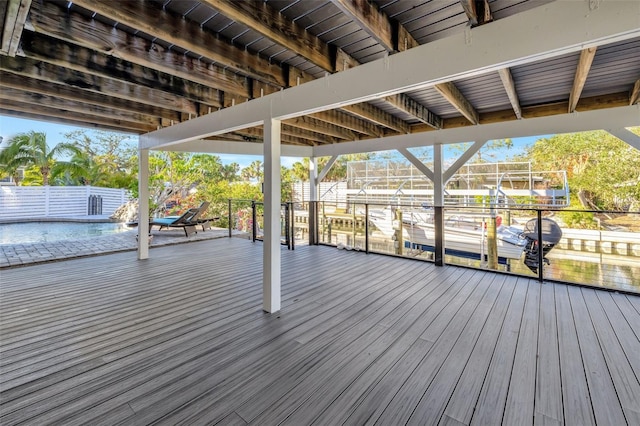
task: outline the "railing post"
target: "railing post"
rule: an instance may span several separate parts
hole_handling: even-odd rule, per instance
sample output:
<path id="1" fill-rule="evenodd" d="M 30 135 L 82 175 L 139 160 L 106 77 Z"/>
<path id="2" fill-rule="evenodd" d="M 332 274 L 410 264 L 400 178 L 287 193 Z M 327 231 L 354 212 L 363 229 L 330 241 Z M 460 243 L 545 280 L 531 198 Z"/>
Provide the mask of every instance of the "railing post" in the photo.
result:
<path id="1" fill-rule="evenodd" d="M 293 201 L 288 203 L 289 207 L 290 227 L 290 232 L 291 250 L 295 250 L 295 212 L 294 205 Z"/>
<path id="2" fill-rule="evenodd" d="M 542 224 L 542 212 L 539 208 L 537 211 L 537 227 L 538 249 L 537 257 L 538 263 L 538 281 L 543 284 L 544 276 L 543 268 L 544 264 L 543 235 Z"/>
<path id="3" fill-rule="evenodd" d="M 434 206 L 434 237 L 435 241 L 434 254 L 434 262 L 436 266 L 444 266 L 444 223 L 443 206 Z"/>
<path id="4" fill-rule="evenodd" d="M 369 255 L 369 204 L 365 204 L 365 253 Z"/>
<path id="5" fill-rule="evenodd" d="M 228 199 L 228 237 L 231 238 L 232 236 L 232 228 L 233 224 L 232 219 L 232 199 Z"/>
<path id="6" fill-rule="evenodd" d="M 317 201 L 309 201 L 308 206 L 308 222 L 307 220 L 309 245 L 318 245 L 318 229 L 317 224 L 318 216 L 318 206 Z"/>
<path id="7" fill-rule="evenodd" d="M 256 240 L 257 226 L 256 221 L 257 217 L 256 210 L 256 205 L 255 201 L 251 201 L 252 215 L 252 241 L 255 242 Z"/>

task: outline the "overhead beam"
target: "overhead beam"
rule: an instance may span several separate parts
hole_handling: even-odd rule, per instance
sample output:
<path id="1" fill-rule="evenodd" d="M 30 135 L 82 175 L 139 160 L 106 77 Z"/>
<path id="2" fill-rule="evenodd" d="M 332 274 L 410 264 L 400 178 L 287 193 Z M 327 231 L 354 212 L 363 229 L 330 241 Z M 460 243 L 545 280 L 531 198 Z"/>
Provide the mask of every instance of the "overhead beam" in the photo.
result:
<path id="1" fill-rule="evenodd" d="M 360 27 L 372 37 L 388 51 L 395 51 L 393 40 L 393 29 L 391 24 L 386 15 L 378 9 L 374 3 L 367 0 L 331 0 L 341 11 L 349 17 Z"/>
<path id="2" fill-rule="evenodd" d="M 637 20 L 640 5 L 635 2 L 602 3 L 596 10 L 589 11 L 584 2 L 553 2 L 474 29 L 474 43 L 466 43 L 463 35 L 443 38 L 407 51 L 368 63 L 342 73 L 338 73 L 239 105 L 162 130 L 141 138 L 141 143 L 151 148 L 226 132 L 238 126 L 245 128 L 263 120 L 267 114 L 283 120 L 395 94 L 428 87 L 451 80 L 453 75 L 457 79 L 469 78 L 512 66 L 521 65 L 580 51 L 587 45 L 607 44 L 640 36 Z M 501 46 L 496 46 L 496 40 L 502 41 Z M 455 61 L 445 59 L 455 56 Z M 628 92 L 624 96 L 628 103 Z"/>
<path id="3" fill-rule="evenodd" d="M 201 2 L 214 8 L 230 19 L 245 25 L 267 38 L 284 47 L 295 52 L 326 71 L 335 72 L 335 67 L 331 57 L 330 47 L 318 38 L 285 17 L 275 9 L 271 7 L 264 1 L 252 0 L 235 1 L 229 0 L 201 0 Z"/>
<path id="4" fill-rule="evenodd" d="M 472 105 L 460 91 L 453 82 L 446 82 L 444 83 L 437 84 L 433 87 L 450 103 L 466 118 L 473 124 L 479 124 L 479 114 Z"/>
<path id="5" fill-rule="evenodd" d="M 574 112 L 578 103 L 594 58 L 595 56 L 597 47 L 593 46 L 582 50 L 580 56 L 575 75 L 574 80 L 569 99 L 569 107 L 568 112 Z"/>
<path id="6" fill-rule="evenodd" d="M 482 25 L 493 20 L 490 7 L 488 0 L 483 0 L 479 1 L 475 0 L 460 0 L 461 5 L 463 9 L 469 20 L 469 23 L 471 27 Z"/>
<path id="7" fill-rule="evenodd" d="M 127 62 L 117 58 L 59 40 L 54 40 L 48 36 L 26 32 L 23 35 L 23 42 L 22 47 L 26 57 L 84 73 L 124 81 L 171 93 L 180 93 L 188 99 L 211 106 L 219 106 L 219 91 L 194 83 L 180 79 L 174 76 Z"/>
<path id="8" fill-rule="evenodd" d="M 135 1 L 118 2 L 115 8 L 112 0 L 74 0 L 73 4 L 95 12 L 105 17 L 163 40 L 168 43 L 179 46 L 195 55 L 199 55 L 226 66 L 238 73 L 262 81 L 274 83 L 280 86 L 286 86 L 286 81 L 280 66 L 246 50 L 239 49 L 228 41 L 193 24 L 181 16 L 176 16 L 162 9 L 152 7 L 151 3 Z"/>
<path id="9" fill-rule="evenodd" d="M 318 120 L 308 116 L 304 116 L 283 121 L 283 125 L 286 125 L 303 129 L 345 140 L 357 140 L 359 138 L 354 132 L 344 128 Z"/>
<path id="10" fill-rule="evenodd" d="M 535 136 L 543 134 L 569 133 L 584 131 L 636 126 L 640 124 L 640 105 L 634 105 L 588 111 L 569 115 L 566 111 L 558 115 L 469 126 L 396 136 L 330 145 L 318 146 L 313 148 L 314 156 L 342 155 L 369 152 L 385 151 L 391 148 L 395 149 L 469 142 L 473 140 L 486 140 Z"/>
<path id="11" fill-rule="evenodd" d="M 42 82 L 48 83 L 61 84 L 103 97 L 107 96 L 152 106 L 161 105 L 167 109 L 179 111 L 189 114 L 199 115 L 199 105 L 195 102 L 166 92 L 124 81 L 92 75 L 29 58 L 0 56 L 0 69 L 21 77 L 25 80 L 33 80 L 36 85 Z"/>
<path id="12" fill-rule="evenodd" d="M 629 101 L 629 105 L 632 105 L 638 103 L 640 99 L 640 79 L 635 82 L 633 87 L 630 93 Z"/>
<path id="13" fill-rule="evenodd" d="M 244 155 L 257 155 L 259 156 L 263 154 L 263 142 L 232 141 L 222 138 L 218 140 L 212 140 L 206 139 L 196 140 L 173 146 L 166 150 L 171 151 L 201 153 L 223 154 Z M 281 155 L 285 157 L 294 157 L 299 158 L 310 157 L 312 154 L 312 146 L 288 145 L 281 145 Z"/>
<path id="14" fill-rule="evenodd" d="M 324 111 L 310 114 L 308 116 L 326 123 L 338 125 L 349 130 L 371 136 L 376 137 L 382 136 L 381 130 L 370 122 L 361 120 L 355 117 L 340 111 L 333 110 L 331 111 Z"/>
<path id="15" fill-rule="evenodd" d="M 22 34 L 32 1 L 30 0 L 8 0 L 6 6 L 0 49 L 0 54 L 6 55 L 11 57 L 15 56 L 19 46 Z"/>
<path id="16" fill-rule="evenodd" d="M 397 94 L 383 98 L 392 105 L 416 118 L 423 123 L 426 124 L 435 129 L 442 128 L 443 119 L 429 110 L 421 104 L 404 94 Z"/>
<path id="17" fill-rule="evenodd" d="M 522 112 L 520 104 L 519 99 L 513 78 L 509 68 L 504 68 L 499 70 L 498 70 L 502 83 L 504 87 L 517 119 L 522 119 Z"/>
<path id="18" fill-rule="evenodd" d="M 148 115 L 168 120 L 173 120 L 177 122 L 182 121 L 181 114 L 176 111 L 160 108 L 156 106 L 147 105 L 129 100 L 105 96 L 106 93 L 97 93 L 61 84 L 54 83 L 47 81 L 28 79 L 22 78 L 21 76 L 0 70 L 0 87 L 8 88 L 19 91 L 33 93 L 44 96 L 53 97 L 70 101 L 76 101 L 80 99 L 84 103 L 89 103 L 103 108 L 119 110 L 127 114 L 135 115 L 143 111 Z"/>
<path id="19" fill-rule="evenodd" d="M 104 62 L 108 62 L 110 58 L 129 62 L 148 69 L 145 74 L 150 74 L 153 70 L 210 88 L 210 104 L 217 102 L 220 95 L 215 90 L 220 90 L 242 96 L 245 100 L 252 97 L 247 79 L 227 71 L 222 67 L 202 61 L 153 43 L 146 39 L 129 33 L 78 13 L 61 8 L 54 3 L 37 1 L 32 7 L 31 18 L 33 29 L 36 33 L 48 36 L 74 46 L 79 46 L 80 55 L 86 49 L 99 52 L 107 58 Z"/>

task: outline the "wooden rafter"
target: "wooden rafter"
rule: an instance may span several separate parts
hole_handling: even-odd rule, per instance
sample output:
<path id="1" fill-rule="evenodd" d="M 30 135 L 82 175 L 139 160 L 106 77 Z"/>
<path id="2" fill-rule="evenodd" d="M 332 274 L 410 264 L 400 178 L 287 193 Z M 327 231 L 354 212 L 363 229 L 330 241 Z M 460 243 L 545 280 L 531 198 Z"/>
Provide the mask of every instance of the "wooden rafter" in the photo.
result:
<path id="1" fill-rule="evenodd" d="M 33 81 L 33 85 L 48 84 L 46 83 L 61 84 L 83 90 L 82 94 L 94 94 L 103 98 L 107 97 L 136 103 L 145 104 L 145 108 L 161 105 L 165 108 L 189 114 L 198 115 L 198 104 L 194 102 L 170 93 L 125 81 L 92 75 L 51 64 L 24 57 L 0 57 L 0 69 L 12 74 L 19 76 L 24 80 Z"/>
<path id="2" fill-rule="evenodd" d="M 292 119 L 284 120 L 283 123 L 293 127 L 321 133 L 326 135 L 345 140 L 355 140 L 359 138 L 353 131 L 331 124 L 307 116 L 303 116 Z"/>
<path id="3" fill-rule="evenodd" d="M 250 87 L 246 79 L 226 71 L 222 67 L 204 62 L 176 52 L 141 37 L 131 35 L 122 30 L 72 11 L 67 11 L 50 2 L 35 2 L 32 7 L 31 20 L 34 31 L 62 41 L 71 46 L 79 46 L 81 52 L 87 49 L 101 53 L 105 58 L 105 62 L 112 58 L 129 62 L 149 69 L 148 74 L 154 70 L 214 89 L 241 95 L 246 99 L 250 97 Z M 219 98 L 219 94 L 212 93 L 210 104 Z M 179 87 L 183 85 L 182 81 L 175 81 Z"/>
<path id="4" fill-rule="evenodd" d="M 366 32 L 385 48 L 388 52 L 396 50 L 393 40 L 393 27 L 387 16 L 377 8 L 375 4 L 367 0 L 331 0 L 340 10 L 354 21 Z"/>
<path id="5" fill-rule="evenodd" d="M 209 88 L 187 81 L 181 80 L 174 76 L 149 69 L 97 52 L 58 40 L 54 40 L 46 36 L 25 32 L 23 36 L 23 50 L 27 57 L 84 73 L 109 78 L 132 82 L 136 84 L 173 93 L 177 93 L 186 98 L 207 105 L 215 106 L 219 104 L 219 93 L 214 89 Z M 179 80 L 179 85 L 175 83 Z"/>
<path id="6" fill-rule="evenodd" d="M 488 0 L 460 0 L 460 3 L 463 9 L 469 20 L 470 25 L 473 27 L 477 26 L 482 25 L 493 20 L 490 7 Z"/>
<path id="7" fill-rule="evenodd" d="M 0 49 L 0 54 L 11 56 L 15 56 L 19 46 L 22 34 L 31 4 L 32 0 L 8 0 L 6 6 L 5 16 Z"/>
<path id="8" fill-rule="evenodd" d="M 452 82 L 443 83 L 435 85 L 434 88 L 466 118 L 473 124 L 479 124 L 479 114 L 472 105 L 460 91 Z"/>
<path id="9" fill-rule="evenodd" d="M 338 124 L 342 127 L 350 130 L 356 132 L 371 136 L 378 137 L 383 136 L 380 128 L 367 121 L 364 121 L 343 112 L 335 110 L 331 110 L 310 114 L 308 116 L 330 124 Z"/>
<path id="10" fill-rule="evenodd" d="M 112 0 L 74 0 L 73 4 L 95 12 L 103 16 L 163 40 L 168 43 L 179 46 L 195 55 L 200 55 L 217 63 L 224 64 L 233 71 L 252 78 L 284 86 L 286 82 L 280 66 L 269 62 L 269 60 L 242 49 L 239 49 L 228 41 L 205 30 L 183 18 L 176 16 L 157 8 L 152 7 L 150 3 L 134 1 L 119 2 L 115 8 Z"/>
<path id="11" fill-rule="evenodd" d="M 574 112 L 578 103 L 592 64 L 594 58 L 596 53 L 596 47 L 591 47 L 581 51 L 579 60 L 574 79 L 573 86 L 570 93 L 568 113 Z"/>
<path id="12" fill-rule="evenodd" d="M 498 71 L 506 92 L 511 104 L 515 114 L 518 119 L 522 119 L 522 113 L 518 95 L 515 86 L 512 75 L 509 68 L 505 68 Z"/>
<path id="13" fill-rule="evenodd" d="M 639 102 L 640 100 L 640 78 L 638 81 L 637 79 L 630 94 L 629 105 L 632 105 Z"/>
<path id="14" fill-rule="evenodd" d="M 102 94 L 88 91 L 78 88 L 52 82 L 22 78 L 21 76 L 0 70 L 0 87 L 17 91 L 28 92 L 50 98 L 55 98 L 73 102 L 82 99 L 83 103 L 88 103 L 106 109 L 111 109 L 119 111 L 128 115 L 132 118 L 138 115 L 142 111 L 151 116 L 167 120 L 182 121 L 182 117 L 180 112 L 149 105 L 145 105 L 141 103 L 113 97 L 107 97 Z"/>
<path id="15" fill-rule="evenodd" d="M 223 0 L 202 0 L 202 2 L 214 8 L 230 19 L 243 24 L 251 28 L 269 39 L 298 54 L 326 71 L 334 72 L 335 68 L 332 60 L 329 46 L 294 22 L 287 19 L 281 14 L 262 0 L 245 0 L 241 1 Z"/>

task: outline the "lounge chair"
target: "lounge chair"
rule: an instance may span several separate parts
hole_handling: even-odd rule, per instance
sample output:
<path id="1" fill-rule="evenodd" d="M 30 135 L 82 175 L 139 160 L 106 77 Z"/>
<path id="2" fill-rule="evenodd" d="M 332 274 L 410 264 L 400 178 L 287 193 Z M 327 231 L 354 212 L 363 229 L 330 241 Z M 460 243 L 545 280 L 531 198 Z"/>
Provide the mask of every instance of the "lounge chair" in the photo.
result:
<path id="1" fill-rule="evenodd" d="M 195 227 L 198 223 L 193 221 L 194 217 L 200 213 L 199 208 L 193 208 L 188 210 L 180 216 L 171 216 L 160 218 L 153 218 L 149 224 L 150 228 L 155 225 L 159 226 L 161 228 L 175 228 L 179 227 L 184 229 L 185 234 L 188 238 L 192 234 L 197 232 Z"/>
<path id="2" fill-rule="evenodd" d="M 206 201 L 203 201 L 198 208 L 192 208 L 188 210 L 181 216 L 169 216 L 161 218 L 154 218 L 150 223 L 150 227 L 156 225 L 161 228 L 179 227 L 183 228 L 186 236 L 188 237 L 192 234 L 197 232 L 196 225 L 202 225 L 203 231 L 211 228 L 210 221 L 215 220 L 215 218 L 203 218 L 203 214 L 207 209 L 210 203 Z"/>

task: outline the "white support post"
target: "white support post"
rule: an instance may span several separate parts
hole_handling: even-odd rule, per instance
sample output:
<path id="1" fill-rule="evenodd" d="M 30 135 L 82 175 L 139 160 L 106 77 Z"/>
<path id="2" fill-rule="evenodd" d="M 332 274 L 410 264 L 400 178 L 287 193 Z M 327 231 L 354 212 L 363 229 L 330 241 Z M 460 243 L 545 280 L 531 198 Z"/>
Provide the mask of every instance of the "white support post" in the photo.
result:
<path id="1" fill-rule="evenodd" d="M 325 165 L 321 172 L 319 174 L 317 180 L 319 186 L 320 183 L 326 176 L 335 163 L 338 157 L 338 155 L 332 155 L 332 156 Z"/>
<path id="2" fill-rule="evenodd" d="M 484 145 L 488 141 L 484 140 L 480 140 L 473 143 L 473 145 L 466 150 L 443 174 L 443 184 L 449 181 L 457 171 L 479 151 Z"/>
<path id="3" fill-rule="evenodd" d="M 640 151 L 640 136 L 639 136 L 625 128 L 613 128 L 611 129 L 607 129 L 607 132 L 625 142 Z"/>
<path id="4" fill-rule="evenodd" d="M 279 311 L 281 304 L 281 263 L 280 234 L 281 174 L 280 156 L 281 150 L 281 121 L 269 118 L 264 121 L 264 234 L 263 257 L 263 310 L 270 313 Z"/>
<path id="5" fill-rule="evenodd" d="M 140 260 L 149 258 L 149 171 L 149 150 L 145 149 L 139 149 L 139 169 L 138 190 L 139 194 L 138 231 L 138 259 Z"/>
<path id="6" fill-rule="evenodd" d="M 309 201 L 318 201 L 319 184 L 318 177 L 318 168 L 317 157 L 310 157 L 309 168 L 309 180 L 310 184 Z"/>
<path id="7" fill-rule="evenodd" d="M 421 161 L 405 148 L 397 148 L 397 151 L 400 153 L 408 160 L 422 173 L 426 176 L 429 180 L 434 181 L 434 173 Z"/>

